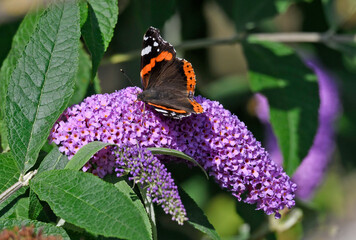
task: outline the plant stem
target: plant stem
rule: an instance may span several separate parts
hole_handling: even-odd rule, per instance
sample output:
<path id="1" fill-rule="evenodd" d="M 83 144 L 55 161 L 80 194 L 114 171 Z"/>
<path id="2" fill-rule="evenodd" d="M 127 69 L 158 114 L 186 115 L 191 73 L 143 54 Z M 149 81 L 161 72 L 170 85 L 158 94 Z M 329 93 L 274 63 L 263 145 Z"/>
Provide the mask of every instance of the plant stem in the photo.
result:
<path id="1" fill-rule="evenodd" d="M 220 39 L 208 39 L 210 38 L 187 41 L 183 43 L 176 46 L 176 49 L 181 50 L 189 50 L 193 49 L 206 48 L 212 46 L 228 44 L 234 44 L 243 41 L 249 41 L 253 40 L 266 41 L 276 42 L 293 43 L 323 43 L 327 44 L 336 43 L 356 43 L 356 35 L 348 34 L 334 34 L 330 32 L 321 33 L 317 32 L 290 32 L 288 33 L 252 33 L 250 34 L 240 33 L 230 38 Z M 136 50 L 125 54 L 115 54 L 108 58 L 103 60 L 101 64 L 114 64 L 129 61 L 140 57 L 140 51 Z"/>
<path id="2" fill-rule="evenodd" d="M 19 181 L 14 184 L 2 193 L 0 195 L 0 204 L 4 202 L 5 201 L 18 190 L 22 187 L 28 185 L 29 181 L 37 172 L 37 170 L 36 170 L 28 172 L 26 175 L 20 175 Z"/>

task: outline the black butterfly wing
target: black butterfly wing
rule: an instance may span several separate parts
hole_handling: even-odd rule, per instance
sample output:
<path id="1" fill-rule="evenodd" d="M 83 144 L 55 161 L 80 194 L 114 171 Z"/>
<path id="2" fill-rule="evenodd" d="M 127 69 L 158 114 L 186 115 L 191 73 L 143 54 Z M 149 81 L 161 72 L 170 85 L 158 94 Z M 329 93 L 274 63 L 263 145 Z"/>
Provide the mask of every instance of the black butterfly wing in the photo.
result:
<path id="1" fill-rule="evenodd" d="M 193 112 L 198 113 L 203 112 L 203 108 L 194 99 L 194 94 L 196 82 L 195 74 L 191 64 L 187 61 L 176 57 L 176 52 L 172 45 L 165 41 L 160 35 L 158 30 L 152 27 L 150 27 L 144 36 L 143 47 L 141 54 L 141 78 L 144 89 L 144 93 L 140 96 L 142 100 L 155 107 L 157 111 L 161 112 L 165 115 L 170 116 L 186 116 Z"/>
<path id="2" fill-rule="evenodd" d="M 166 68 L 165 65 L 169 65 L 173 63 L 171 62 L 176 59 L 176 52 L 172 45 L 170 44 L 162 38 L 158 29 L 150 27 L 145 34 L 143 38 L 143 44 L 141 54 L 141 68 L 140 75 L 144 91 L 147 87 L 148 89 L 149 84 L 154 84 L 154 81 L 149 81 L 152 80 L 151 75 L 152 72 L 161 71 Z"/>

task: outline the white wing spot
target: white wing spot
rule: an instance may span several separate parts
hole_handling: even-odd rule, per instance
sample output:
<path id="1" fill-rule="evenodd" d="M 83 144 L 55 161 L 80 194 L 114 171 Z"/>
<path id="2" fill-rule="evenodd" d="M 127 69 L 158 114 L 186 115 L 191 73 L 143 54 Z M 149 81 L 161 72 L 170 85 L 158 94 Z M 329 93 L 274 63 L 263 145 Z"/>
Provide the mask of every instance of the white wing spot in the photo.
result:
<path id="1" fill-rule="evenodd" d="M 157 44 L 159 43 L 155 42 L 154 41 L 153 46 L 157 47 L 159 45 Z"/>
<path id="2" fill-rule="evenodd" d="M 159 48 L 158 47 L 157 52 L 159 52 Z"/>
<path id="3" fill-rule="evenodd" d="M 164 114 L 165 114 L 169 113 L 165 110 L 157 108 L 154 108 L 156 111 Z"/>
<path id="4" fill-rule="evenodd" d="M 143 38 L 144 40 L 145 41 L 150 37 L 146 37 L 146 36 L 145 34 Z"/>
<path id="5" fill-rule="evenodd" d="M 151 46 L 149 46 L 145 47 L 143 50 L 142 48 L 141 55 L 142 56 L 143 56 L 150 53 L 152 48 Z"/>

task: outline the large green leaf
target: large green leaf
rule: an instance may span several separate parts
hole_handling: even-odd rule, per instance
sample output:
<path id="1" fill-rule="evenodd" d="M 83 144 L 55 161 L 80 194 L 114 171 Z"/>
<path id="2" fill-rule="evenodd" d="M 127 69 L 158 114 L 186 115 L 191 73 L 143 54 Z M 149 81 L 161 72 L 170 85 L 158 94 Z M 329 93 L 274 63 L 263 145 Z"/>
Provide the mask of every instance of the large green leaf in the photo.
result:
<path id="1" fill-rule="evenodd" d="M 86 44 L 92 56 L 92 78 L 94 78 L 100 62 L 113 36 L 114 29 L 117 21 L 118 13 L 118 0 L 103 0 L 99 1 L 93 0 L 88 0 L 88 14 L 85 22 L 82 28 L 82 34 Z"/>
<path id="2" fill-rule="evenodd" d="M 140 213 L 145 225 L 146 229 L 148 229 L 150 232 L 150 236 L 152 236 L 151 227 L 150 222 L 148 218 L 147 213 L 140 199 L 129 185 L 124 180 L 120 180 L 114 184 L 116 188 L 117 188 L 124 194 L 131 199 L 133 203 L 137 209 Z M 152 239 L 152 238 L 153 237 L 149 238 Z"/>
<path id="3" fill-rule="evenodd" d="M 108 237 L 112 237 L 132 239 L 150 239 L 150 233 L 140 212 L 129 197 L 114 186 L 89 173 L 85 173 L 74 170 L 65 169 L 59 170 L 46 171 L 38 175 L 30 182 L 30 186 L 36 193 L 41 200 L 47 202 L 56 215 L 68 222 L 85 229 L 90 233 L 102 235 Z"/>
<path id="4" fill-rule="evenodd" d="M 291 48 L 278 43 L 273 43 L 261 42 L 259 43 L 248 43 L 244 44 L 244 50 L 249 66 L 249 75 L 252 91 L 261 93 L 267 97 L 270 107 L 270 121 L 284 157 L 284 166 L 287 173 L 292 174 L 299 165 L 302 160 L 307 154 L 313 142 L 317 127 L 318 118 L 319 98 L 317 80 L 315 75 L 311 70 L 307 68 Z"/>
<path id="5" fill-rule="evenodd" d="M 42 16 L 39 21 L 37 29 L 32 35 L 30 41 L 20 57 L 11 77 L 9 84 L 6 105 L 6 119 L 8 124 L 9 140 L 10 147 L 20 169 L 26 171 L 33 166 L 37 158 L 39 151 L 47 137 L 52 126 L 67 105 L 69 99 L 73 92 L 74 78 L 77 70 L 78 62 L 78 49 L 80 33 L 79 26 L 79 10 L 76 1 L 55 1 Z"/>
<path id="6" fill-rule="evenodd" d="M 36 232 L 37 232 L 41 231 L 43 235 L 48 236 L 48 235 L 61 236 L 63 240 L 70 240 L 69 236 L 67 234 L 64 229 L 57 227 L 52 224 L 37 221 L 33 220 L 23 219 L 25 220 L 11 219 L 0 219 L 0 229 L 11 229 L 16 226 L 20 227 L 23 226 L 34 226 Z"/>
<path id="7" fill-rule="evenodd" d="M 5 117 L 5 110 L 6 96 L 8 84 L 10 80 L 11 75 L 17 64 L 18 59 L 20 58 L 31 36 L 35 30 L 38 22 L 42 13 L 40 10 L 36 12 L 31 12 L 24 18 L 15 35 L 12 42 L 12 47 L 7 57 L 4 61 L 1 68 L 0 73 L 0 106 L 1 104 L 0 113 L 0 123 L 1 127 L 0 130 L 1 141 L 1 145 L 4 150 L 8 148 L 7 134 L 7 130 L 5 121 L 3 121 Z"/>

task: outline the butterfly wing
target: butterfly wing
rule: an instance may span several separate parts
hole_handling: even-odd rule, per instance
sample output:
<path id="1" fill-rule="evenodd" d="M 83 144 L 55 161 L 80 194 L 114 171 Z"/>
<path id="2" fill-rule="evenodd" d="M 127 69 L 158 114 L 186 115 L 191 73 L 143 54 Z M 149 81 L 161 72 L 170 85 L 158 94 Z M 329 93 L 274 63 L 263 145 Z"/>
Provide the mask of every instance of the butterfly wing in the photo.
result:
<path id="1" fill-rule="evenodd" d="M 149 84 L 153 84 L 155 81 L 150 81 L 152 72 L 160 71 L 160 72 L 166 69 L 166 65 L 170 65 L 176 57 L 176 52 L 172 45 L 170 44 L 161 37 L 159 30 L 153 27 L 150 27 L 145 34 L 143 38 L 143 44 L 141 54 L 141 68 L 140 75 L 144 91 L 148 86 Z"/>
<path id="2" fill-rule="evenodd" d="M 144 37 L 143 48 L 141 54 L 141 78 L 144 89 L 141 99 L 150 105 L 154 106 L 156 110 L 167 116 L 179 118 L 190 115 L 192 113 L 199 113 L 203 112 L 203 108 L 194 99 L 194 94 L 196 82 L 195 74 L 192 66 L 188 61 L 176 57 L 176 52 L 172 45 L 165 41 L 160 35 L 158 30 L 153 27 L 149 28 Z"/>

